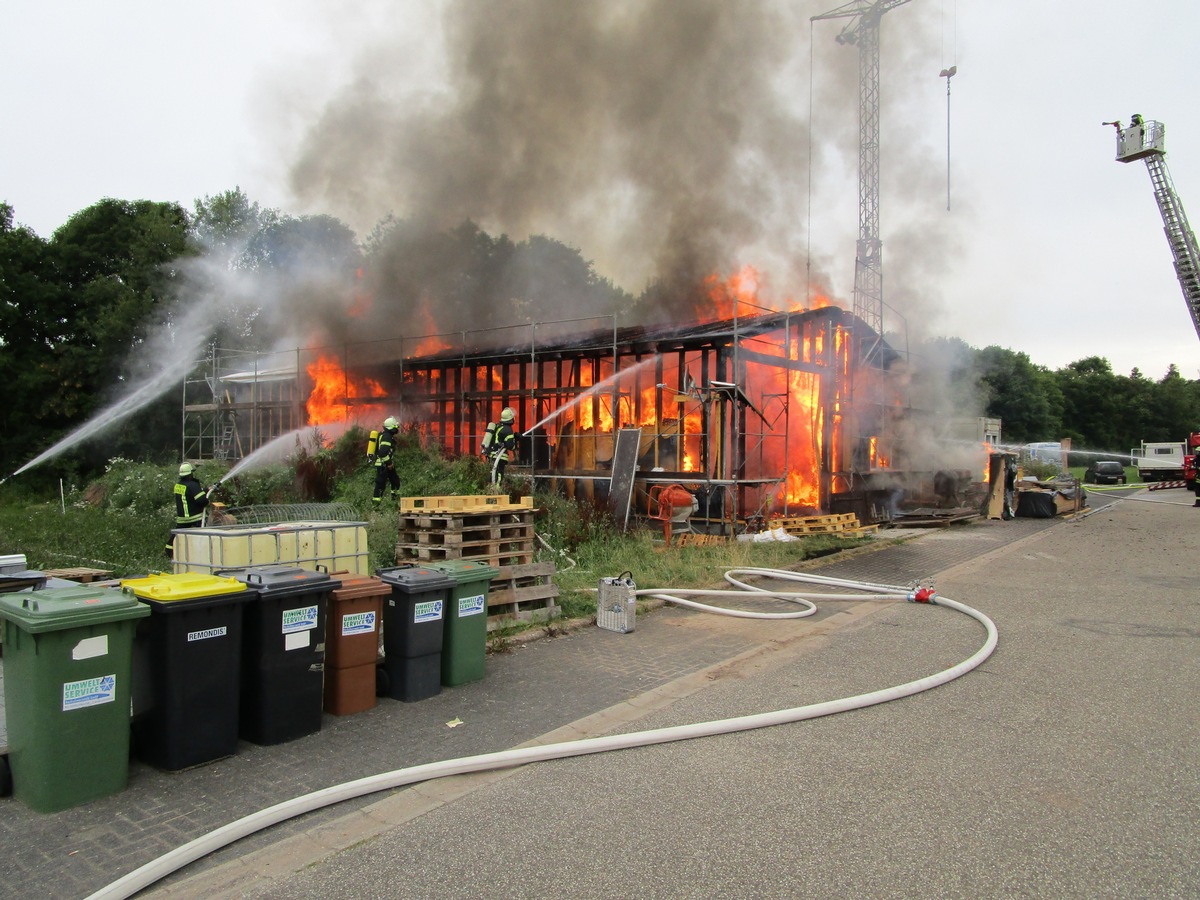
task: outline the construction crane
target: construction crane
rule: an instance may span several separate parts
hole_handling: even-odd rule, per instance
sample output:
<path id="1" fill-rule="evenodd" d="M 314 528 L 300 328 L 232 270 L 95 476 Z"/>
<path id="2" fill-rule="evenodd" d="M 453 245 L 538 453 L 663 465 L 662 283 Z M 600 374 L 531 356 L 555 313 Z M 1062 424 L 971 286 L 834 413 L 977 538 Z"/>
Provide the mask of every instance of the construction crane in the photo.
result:
<path id="1" fill-rule="evenodd" d="M 854 0 L 828 12 L 812 17 L 811 21 L 844 18 L 850 19 L 836 38 L 838 43 L 858 46 L 859 52 L 859 80 L 860 84 L 859 223 L 853 295 L 853 313 L 874 331 L 876 344 L 862 352 L 863 362 L 869 362 L 877 357 L 875 351 L 883 333 L 883 281 L 882 248 L 879 232 L 880 114 L 880 22 L 883 14 L 911 0 Z"/>
<path id="2" fill-rule="evenodd" d="M 1200 253 L 1195 236 L 1188 222 L 1183 206 L 1176 193 L 1165 160 L 1165 127 L 1161 122 L 1143 120 L 1141 116 L 1134 114 L 1128 127 L 1122 127 L 1119 120 L 1102 124 L 1115 126 L 1117 135 L 1117 161 L 1127 163 L 1144 158 L 1152 182 L 1155 196 L 1164 224 L 1164 230 L 1173 256 L 1176 273 L 1195 329 L 1200 338 Z"/>

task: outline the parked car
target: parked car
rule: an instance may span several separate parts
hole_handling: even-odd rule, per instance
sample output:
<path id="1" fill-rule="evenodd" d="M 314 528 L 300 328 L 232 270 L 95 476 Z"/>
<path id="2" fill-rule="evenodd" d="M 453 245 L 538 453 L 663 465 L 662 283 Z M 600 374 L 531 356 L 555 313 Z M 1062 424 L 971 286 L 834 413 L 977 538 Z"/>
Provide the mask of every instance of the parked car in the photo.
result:
<path id="1" fill-rule="evenodd" d="M 1117 461 L 1098 460 L 1091 463 L 1085 471 L 1083 479 L 1085 483 L 1094 484 L 1125 484 L 1127 480 L 1123 464 Z"/>

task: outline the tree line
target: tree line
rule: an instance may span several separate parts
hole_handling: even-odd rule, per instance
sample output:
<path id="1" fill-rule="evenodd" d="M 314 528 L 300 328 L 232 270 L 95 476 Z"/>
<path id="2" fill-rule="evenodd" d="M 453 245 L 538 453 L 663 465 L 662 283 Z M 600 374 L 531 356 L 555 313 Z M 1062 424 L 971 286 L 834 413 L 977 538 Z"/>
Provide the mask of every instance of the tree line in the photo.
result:
<path id="1" fill-rule="evenodd" d="M 0 202 L 0 376 L 7 390 L 0 412 L 0 476 L 8 474 L 81 425 L 145 373 L 150 334 L 184 328 L 175 299 L 188 266 L 201 259 L 224 271 L 270 273 L 300 281 L 317 264 L 349 281 L 366 273 L 373 290 L 401 308 L 420 295 L 441 315 L 461 317 L 475 326 L 556 319 L 567 297 L 570 307 L 635 323 L 693 312 L 705 273 L 682 273 L 678 286 L 655 282 L 635 297 L 599 275 L 579 250 L 540 234 L 516 243 L 505 235 L 491 236 L 470 221 L 446 230 L 411 220 L 386 219 L 361 241 L 349 227 L 332 216 L 292 216 L 262 207 L 237 188 L 196 200 L 190 210 L 177 203 L 104 199 L 72 216 L 47 239 L 16 223 L 13 207 Z M 939 338 L 919 344 L 913 355 L 913 382 L 927 408 L 976 409 L 980 415 L 1002 417 L 1006 442 L 1069 439 L 1078 447 L 1124 452 L 1143 440 L 1180 440 L 1199 425 L 1200 383 L 1183 378 L 1173 364 L 1158 381 L 1135 372 L 1119 376 L 1102 357 L 1087 357 L 1054 372 L 1033 363 L 1024 353 L 994 346 L 978 350 L 957 339 Z M 163 461 L 177 459 L 180 443 L 182 391 L 168 391 L 122 426 L 81 440 L 52 471 L 90 477 L 114 457 Z M 265 308 L 251 297 L 225 307 L 206 338 L 222 348 L 258 349 L 270 334 Z"/>
<path id="2" fill-rule="evenodd" d="M 1143 441 L 1184 441 L 1189 433 L 1200 430 L 1200 381 L 1184 378 L 1172 362 L 1157 381 L 1135 368 L 1128 376 L 1114 373 L 1107 359 L 1092 355 L 1055 370 L 1033 363 L 1025 353 L 995 346 L 976 350 L 957 338 L 937 338 L 917 344 L 913 366 L 918 389 L 935 396 L 944 387 L 943 408 L 950 410 L 976 409 L 982 415 L 1001 418 L 1005 444 L 1070 439 L 1073 449 L 1124 455 Z"/>

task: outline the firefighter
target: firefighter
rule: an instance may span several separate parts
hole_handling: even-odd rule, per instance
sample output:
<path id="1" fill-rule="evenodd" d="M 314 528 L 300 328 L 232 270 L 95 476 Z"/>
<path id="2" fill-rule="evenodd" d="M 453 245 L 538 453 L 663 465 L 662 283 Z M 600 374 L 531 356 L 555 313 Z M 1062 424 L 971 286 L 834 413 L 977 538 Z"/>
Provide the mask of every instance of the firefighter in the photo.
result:
<path id="1" fill-rule="evenodd" d="M 393 498 L 400 492 L 400 480 L 395 470 L 394 457 L 398 432 L 398 421 L 390 416 L 383 422 L 383 430 L 379 435 L 375 446 L 374 463 L 376 471 L 372 503 L 377 510 L 381 504 L 385 485 L 390 484 Z"/>
<path id="2" fill-rule="evenodd" d="M 185 462 L 180 465 L 178 472 L 178 480 L 174 486 L 175 518 L 174 529 L 196 528 L 201 526 L 212 488 L 204 488 L 194 474 L 195 470 L 192 464 Z M 170 536 L 166 548 L 167 559 L 173 558 L 173 536 Z"/>
<path id="3" fill-rule="evenodd" d="M 510 407 L 505 407 L 501 413 L 499 425 L 494 422 L 489 423 L 485 431 L 481 446 L 481 452 L 485 459 L 491 461 L 492 465 L 490 484 L 496 487 L 500 485 L 511 454 L 515 453 L 517 443 L 514 429 L 515 411 Z"/>

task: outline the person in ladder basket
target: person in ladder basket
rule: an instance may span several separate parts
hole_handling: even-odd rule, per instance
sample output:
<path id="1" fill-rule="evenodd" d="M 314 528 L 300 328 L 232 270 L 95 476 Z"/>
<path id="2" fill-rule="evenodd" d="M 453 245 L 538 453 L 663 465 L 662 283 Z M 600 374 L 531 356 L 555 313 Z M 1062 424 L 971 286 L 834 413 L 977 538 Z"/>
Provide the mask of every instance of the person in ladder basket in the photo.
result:
<path id="1" fill-rule="evenodd" d="M 398 430 L 398 421 L 390 416 L 383 422 L 383 431 L 379 434 L 374 447 L 373 455 L 370 454 L 376 470 L 374 490 L 372 501 L 374 508 L 378 509 L 381 504 L 385 485 L 390 484 L 393 498 L 399 494 L 400 482 L 394 463 L 394 455 Z"/>
<path id="2" fill-rule="evenodd" d="M 211 491 L 216 488 L 205 489 L 194 475 L 194 467 L 187 461 L 180 465 L 178 472 L 178 480 L 174 486 L 175 516 L 174 529 L 195 528 L 201 526 Z M 173 534 L 168 540 L 165 550 L 168 559 L 173 558 Z"/>
<path id="3" fill-rule="evenodd" d="M 502 411 L 499 425 L 492 421 L 487 425 L 480 448 L 484 458 L 491 461 L 492 467 L 490 483 L 496 487 L 500 485 L 511 453 L 515 453 L 517 441 L 513 425 L 515 418 L 515 411 L 510 407 L 505 407 Z"/>

